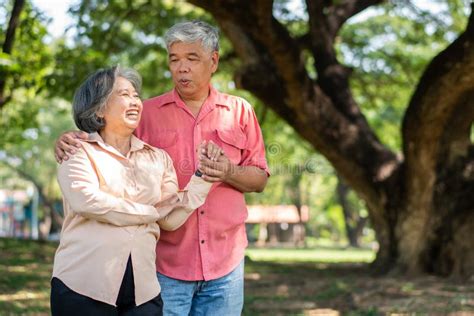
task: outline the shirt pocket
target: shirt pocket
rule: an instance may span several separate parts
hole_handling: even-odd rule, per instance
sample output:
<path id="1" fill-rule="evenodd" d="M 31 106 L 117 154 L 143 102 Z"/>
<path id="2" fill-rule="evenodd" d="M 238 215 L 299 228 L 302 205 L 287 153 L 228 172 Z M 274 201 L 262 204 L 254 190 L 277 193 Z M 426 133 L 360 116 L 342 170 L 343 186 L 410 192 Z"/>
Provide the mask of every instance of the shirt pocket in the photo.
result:
<path id="1" fill-rule="evenodd" d="M 224 151 L 226 155 L 233 164 L 239 164 L 242 158 L 242 154 L 244 149 L 246 148 L 246 144 L 247 140 L 245 135 L 242 131 L 238 130 L 223 130 L 217 129 L 216 131 L 218 144 Z"/>
<path id="2" fill-rule="evenodd" d="M 164 165 L 162 161 L 158 160 L 145 159 L 137 160 L 134 172 L 136 184 L 137 192 L 138 196 L 143 196 L 148 203 L 152 203 L 158 201 L 161 197 L 161 193 L 160 188 L 163 181 L 164 169 Z"/>
<path id="3" fill-rule="evenodd" d="M 155 141 L 153 142 L 153 146 L 158 147 L 156 148 L 164 149 L 168 148 L 177 143 L 177 132 L 172 130 L 159 130 L 155 138 Z"/>
<path id="4" fill-rule="evenodd" d="M 177 146 L 178 142 L 178 135 L 177 131 L 171 130 L 158 130 L 156 136 L 155 134 L 153 146 L 158 147 L 156 148 L 163 149 L 174 161 L 178 158 L 177 155 L 179 151 Z"/>

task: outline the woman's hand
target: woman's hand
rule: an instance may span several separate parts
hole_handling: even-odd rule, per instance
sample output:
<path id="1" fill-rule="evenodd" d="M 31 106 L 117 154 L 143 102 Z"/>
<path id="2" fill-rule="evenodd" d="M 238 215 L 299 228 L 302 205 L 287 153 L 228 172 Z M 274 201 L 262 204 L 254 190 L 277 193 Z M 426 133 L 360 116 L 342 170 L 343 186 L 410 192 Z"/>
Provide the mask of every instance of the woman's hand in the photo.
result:
<path id="1" fill-rule="evenodd" d="M 208 168 L 204 167 L 223 158 L 221 157 L 225 157 L 224 151 L 211 140 L 209 141 L 204 141 L 199 145 L 198 150 L 199 157 L 198 172 L 202 175 L 203 179 L 209 182 L 215 182 L 220 181 L 213 177 L 209 177 L 206 173 L 206 171 L 213 171 Z M 204 169 L 205 168 L 208 170 L 204 171 Z"/>
<path id="2" fill-rule="evenodd" d="M 76 153 L 76 149 L 81 147 L 80 140 L 85 140 L 88 138 L 88 134 L 86 132 L 78 131 L 70 131 L 62 134 L 57 140 L 55 144 L 55 158 L 58 163 L 68 160 L 70 156 Z"/>
<path id="3" fill-rule="evenodd" d="M 212 161 L 206 157 L 200 159 L 198 167 L 202 173 L 202 177 L 205 181 L 210 182 L 227 182 L 230 177 L 238 171 L 238 166 L 234 165 L 228 158 L 225 154 L 221 154 L 216 161 Z"/>
<path id="4" fill-rule="evenodd" d="M 216 161 L 218 160 L 220 156 L 224 154 L 224 151 L 216 144 L 211 140 L 209 141 L 204 141 L 200 144 L 198 149 L 199 153 L 199 158 L 206 158 L 212 161 Z"/>

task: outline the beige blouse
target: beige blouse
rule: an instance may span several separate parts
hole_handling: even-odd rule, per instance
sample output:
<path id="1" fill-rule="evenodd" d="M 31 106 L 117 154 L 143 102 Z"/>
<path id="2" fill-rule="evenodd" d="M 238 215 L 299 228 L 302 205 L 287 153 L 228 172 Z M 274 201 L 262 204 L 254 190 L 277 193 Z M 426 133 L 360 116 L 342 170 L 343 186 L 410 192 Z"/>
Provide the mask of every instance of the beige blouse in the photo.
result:
<path id="1" fill-rule="evenodd" d="M 184 191 L 179 191 L 176 175 L 171 159 L 164 151 L 153 147 L 132 136 L 130 151 L 126 157 L 111 146 L 105 144 L 98 133 L 93 133 L 73 157 L 59 165 L 58 180 L 63 194 L 64 208 L 64 218 L 59 245 L 54 259 L 53 276 L 58 278 L 74 291 L 78 293 L 111 305 L 115 305 L 129 255 L 131 254 L 135 286 L 135 299 L 138 306 L 160 294 L 160 288 L 156 276 L 155 259 L 155 247 L 160 235 L 160 227 L 165 230 L 173 230 L 182 225 L 193 211 L 203 204 L 212 185 L 198 177 L 193 176 Z"/>

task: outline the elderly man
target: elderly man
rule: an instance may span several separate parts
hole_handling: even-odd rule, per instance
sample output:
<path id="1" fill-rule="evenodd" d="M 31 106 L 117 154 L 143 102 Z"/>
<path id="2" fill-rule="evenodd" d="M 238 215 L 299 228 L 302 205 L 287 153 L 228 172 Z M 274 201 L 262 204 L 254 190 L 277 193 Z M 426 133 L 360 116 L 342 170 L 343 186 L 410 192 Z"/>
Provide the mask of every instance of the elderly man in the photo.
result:
<path id="1" fill-rule="evenodd" d="M 180 188 L 186 184 L 196 169 L 201 171 L 205 180 L 215 182 L 205 203 L 193 213 L 184 225 L 174 232 L 163 232 L 156 248 L 158 254 L 156 263 L 158 279 L 162 288 L 165 315 L 241 315 L 243 303 L 244 253 L 247 243 L 245 228 L 246 210 L 243 192 L 260 192 L 264 189 L 269 174 L 265 157 L 264 145 L 260 128 L 254 112 L 250 104 L 241 98 L 219 92 L 210 83 L 212 75 L 218 68 L 219 56 L 218 32 L 215 28 L 201 21 L 177 23 L 165 33 L 169 62 L 169 66 L 175 87 L 172 91 L 145 101 L 142 118 L 136 134 L 140 139 L 166 151 L 172 158 L 177 174 Z M 59 138 L 56 148 L 56 156 L 59 161 L 65 159 L 76 141 L 77 134 L 68 133 Z M 196 150 L 197 146 L 203 139 L 221 146 L 222 152 L 203 153 L 214 159 L 202 160 Z"/>

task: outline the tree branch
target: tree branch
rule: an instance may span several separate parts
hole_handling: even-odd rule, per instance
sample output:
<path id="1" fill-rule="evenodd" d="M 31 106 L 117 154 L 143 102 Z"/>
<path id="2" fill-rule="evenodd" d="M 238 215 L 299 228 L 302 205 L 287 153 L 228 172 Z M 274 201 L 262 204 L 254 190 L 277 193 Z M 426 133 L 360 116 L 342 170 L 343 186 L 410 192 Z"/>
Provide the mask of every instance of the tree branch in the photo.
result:
<path id="1" fill-rule="evenodd" d="M 2 51 L 7 54 L 11 54 L 12 49 L 15 37 L 15 33 L 17 28 L 19 24 L 20 16 L 22 10 L 24 6 L 25 1 L 23 0 L 15 0 L 12 12 L 6 33 L 4 42 L 2 46 Z"/>
<path id="2" fill-rule="evenodd" d="M 346 0 L 339 4 L 329 7 L 327 17 L 328 15 L 328 23 L 330 32 L 333 37 L 335 37 L 344 23 L 350 18 L 370 7 L 385 2 L 384 0 Z"/>
<path id="3" fill-rule="evenodd" d="M 309 32 L 312 45 L 311 51 L 315 62 L 315 67 L 318 74 L 318 82 L 322 90 L 330 97 L 337 109 L 346 116 L 348 120 L 359 123 L 368 131 L 370 129 L 362 116 L 359 108 L 353 98 L 349 83 L 350 69 L 344 66 L 339 63 L 334 45 L 335 38 L 331 32 L 328 17 L 325 13 L 325 7 L 322 1 L 313 1 L 307 0 L 307 4 L 309 17 Z"/>
<path id="4" fill-rule="evenodd" d="M 2 46 L 2 52 L 9 55 L 11 54 L 15 38 L 15 34 L 19 24 L 20 19 L 20 15 L 24 6 L 25 0 L 15 0 L 12 11 L 7 30 L 5 34 L 5 38 L 4 42 Z M 0 111 L 7 103 L 11 99 L 10 95 L 5 96 L 5 90 L 7 77 L 4 73 L 0 78 Z"/>

